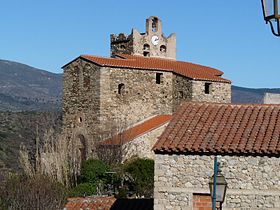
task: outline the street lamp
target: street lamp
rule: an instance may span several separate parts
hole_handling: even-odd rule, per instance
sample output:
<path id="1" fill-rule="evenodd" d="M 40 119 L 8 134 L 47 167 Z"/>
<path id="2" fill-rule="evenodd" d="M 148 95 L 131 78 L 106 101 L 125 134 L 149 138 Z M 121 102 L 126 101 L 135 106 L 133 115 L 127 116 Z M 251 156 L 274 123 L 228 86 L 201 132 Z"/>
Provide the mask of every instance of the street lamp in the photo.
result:
<path id="1" fill-rule="evenodd" d="M 264 19 L 267 22 L 265 23 L 269 23 L 273 34 L 276 36 L 280 36 L 280 16 L 279 12 L 280 2 L 279 0 L 261 0 Z"/>
<path id="2" fill-rule="evenodd" d="M 222 174 L 220 169 L 219 171 L 219 166 L 216 168 L 218 169 L 218 173 L 216 175 L 216 181 L 215 178 L 215 172 L 214 174 L 210 179 L 209 183 L 210 193 L 212 198 L 212 202 L 220 202 L 220 209 L 222 209 L 222 204 L 224 201 L 226 193 L 227 185 L 227 183 L 225 178 Z M 215 197 L 214 191 L 216 191 L 216 195 Z M 215 203 L 214 206 L 216 207 Z M 214 198 L 216 199 L 213 199 Z"/>

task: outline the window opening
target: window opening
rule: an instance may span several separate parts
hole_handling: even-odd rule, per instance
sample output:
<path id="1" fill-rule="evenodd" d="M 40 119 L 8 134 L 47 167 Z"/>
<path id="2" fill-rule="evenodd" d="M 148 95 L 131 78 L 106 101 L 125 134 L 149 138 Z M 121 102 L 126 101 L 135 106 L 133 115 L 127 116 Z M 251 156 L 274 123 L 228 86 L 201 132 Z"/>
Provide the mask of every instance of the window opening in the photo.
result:
<path id="1" fill-rule="evenodd" d="M 124 92 L 125 85 L 122 83 L 118 85 L 118 94 L 123 94 Z"/>
<path id="2" fill-rule="evenodd" d="M 205 91 L 204 89 L 205 94 L 210 94 L 210 93 L 211 89 L 210 91 L 211 87 L 211 83 L 205 83 Z"/>
<path id="3" fill-rule="evenodd" d="M 160 52 L 165 53 L 166 51 L 166 46 L 165 45 L 161 45 L 160 48 Z"/>
<path id="4" fill-rule="evenodd" d="M 156 84 L 161 84 L 162 82 L 163 73 L 156 73 Z"/>
<path id="5" fill-rule="evenodd" d="M 158 18 L 153 18 L 152 21 L 152 31 L 155 32 L 158 30 Z"/>
<path id="6" fill-rule="evenodd" d="M 179 98 L 182 99 L 183 97 L 183 91 L 179 91 Z"/>
<path id="7" fill-rule="evenodd" d="M 150 53 L 146 51 L 144 51 L 143 54 L 145 57 L 150 57 Z"/>
<path id="8" fill-rule="evenodd" d="M 150 48 L 149 44 L 144 44 L 143 46 L 143 50 L 148 50 L 149 52 Z"/>

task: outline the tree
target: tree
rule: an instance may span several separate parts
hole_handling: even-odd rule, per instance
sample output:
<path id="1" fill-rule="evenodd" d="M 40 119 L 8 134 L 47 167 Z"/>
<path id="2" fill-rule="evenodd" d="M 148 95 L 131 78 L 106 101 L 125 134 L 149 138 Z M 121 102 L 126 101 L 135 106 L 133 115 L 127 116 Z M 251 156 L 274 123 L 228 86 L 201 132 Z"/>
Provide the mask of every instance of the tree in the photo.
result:
<path id="1" fill-rule="evenodd" d="M 32 177 L 28 177 L 23 175 L 13 175 L 7 178 L 0 186 L 0 208 L 5 209 L 9 209 L 14 210 L 18 209 L 27 210 L 31 209 L 50 210 L 62 209 L 65 203 L 67 196 L 68 192 L 66 188 L 62 184 L 52 180 L 45 176 L 38 174 Z"/>
<path id="2" fill-rule="evenodd" d="M 154 181 L 154 161 L 150 159 L 141 159 L 139 158 L 127 163 L 124 167 L 124 171 L 129 174 L 128 175 L 131 179 L 129 184 L 132 189 L 131 190 L 135 192 L 138 197 L 143 197 L 141 196 L 148 197 L 152 197 L 153 195 Z"/>
<path id="3" fill-rule="evenodd" d="M 94 159 L 90 159 L 83 162 L 82 163 L 80 175 L 78 178 L 78 185 L 72 189 L 71 194 L 73 196 L 86 196 L 99 195 L 104 194 L 104 193 L 106 186 L 110 181 L 108 176 L 105 172 L 109 171 L 109 166 L 100 160 Z"/>

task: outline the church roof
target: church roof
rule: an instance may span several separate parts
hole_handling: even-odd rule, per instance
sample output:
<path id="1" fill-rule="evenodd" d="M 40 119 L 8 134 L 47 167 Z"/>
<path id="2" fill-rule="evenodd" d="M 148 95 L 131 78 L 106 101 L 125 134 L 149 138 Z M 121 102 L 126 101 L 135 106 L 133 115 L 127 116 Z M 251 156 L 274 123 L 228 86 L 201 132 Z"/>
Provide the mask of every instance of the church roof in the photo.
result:
<path id="1" fill-rule="evenodd" d="M 231 83 L 231 81 L 226 79 L 222 78 L 223 72 L 219 70 L 209 67 L 182 61 L 178 61 L 170 59 L 159 58 L 149 57 L 121 54 L 115 54 L 115 58 L 109 58 L 87 55 L 82 55 L 78 57 L 93 63 L 100 66 L 109 67 L 128 68 L 132 69 L 151 70 L 156 70 L 172 72 L 195 80 L 212 81 L 216 82 Z"/>
<path id="2" fill-rule="evenodd" d="M 170 115 L 158 115 L 156 116 L 151 118 L 128 129 L 123 132 L 116 135 L 109 139 L 100 142 L 100 145 L 121 145 L 126 143 L 138 137 L 165 124 L 170 121 L 170 120 L 172 116 Z"/>
<path id="3" fill-rule="evenodd" d="M 228 104 L 208 103 L 184 102 L 174 116 L 169 124 L 155 145 L 153 149 L 156 153 L 202 154 L 231 155 L 273 156 L 279 156 L 280 152 L 280 105 L 244 105 Z"/>

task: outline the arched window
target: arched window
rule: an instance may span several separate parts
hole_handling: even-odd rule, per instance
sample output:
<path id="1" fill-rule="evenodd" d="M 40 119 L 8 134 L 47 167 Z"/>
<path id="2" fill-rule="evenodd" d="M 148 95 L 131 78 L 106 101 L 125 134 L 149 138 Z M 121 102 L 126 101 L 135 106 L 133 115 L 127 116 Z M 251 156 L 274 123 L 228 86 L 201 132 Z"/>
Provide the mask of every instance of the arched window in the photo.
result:
<path id="1" fill-rule="evenodd" d="M 84 136 L 80 134 L 79 136 L 78 134 L 78 147 L 79 151 L 80 155 L 79 153 L 80 160 L 81 162 L 85 160 L 86 160 L 86 150 L 87 152 L 86 148 L 87 150 L 86 145 L 86 140 Z"/>
<path id="2" fill-rule="evenodd" d="M 165 45 L 161 45 L 160 48 L 160 52 L 165 53 L 166 51 L 166 46 Z"/>
<path id="3" fill-rule="evenodd" d="M 148 44 L 144 44 L 143 46 L 143 50 L 148 51 L 150 50 L 150 45 Z"/>
<path id="4" fill-rule="evenodd" d="M 119 94 L 123 95 L 124 93 L 125 85 L 122 83 L 118 85 L 118 94 Z"/>
<path id="5" fill-rule="evenodd" d="M 158 17 L 157 19 L 156 17 L 152 19 L 152 30 L 153 32 L 157 32 L 158 28 Z"/>
<path id="6" fill-rule="evenodd" d="M 148 51 L 144 51 L 143 54 L 145 57 L 150 57 L 150 53 Z"/>

